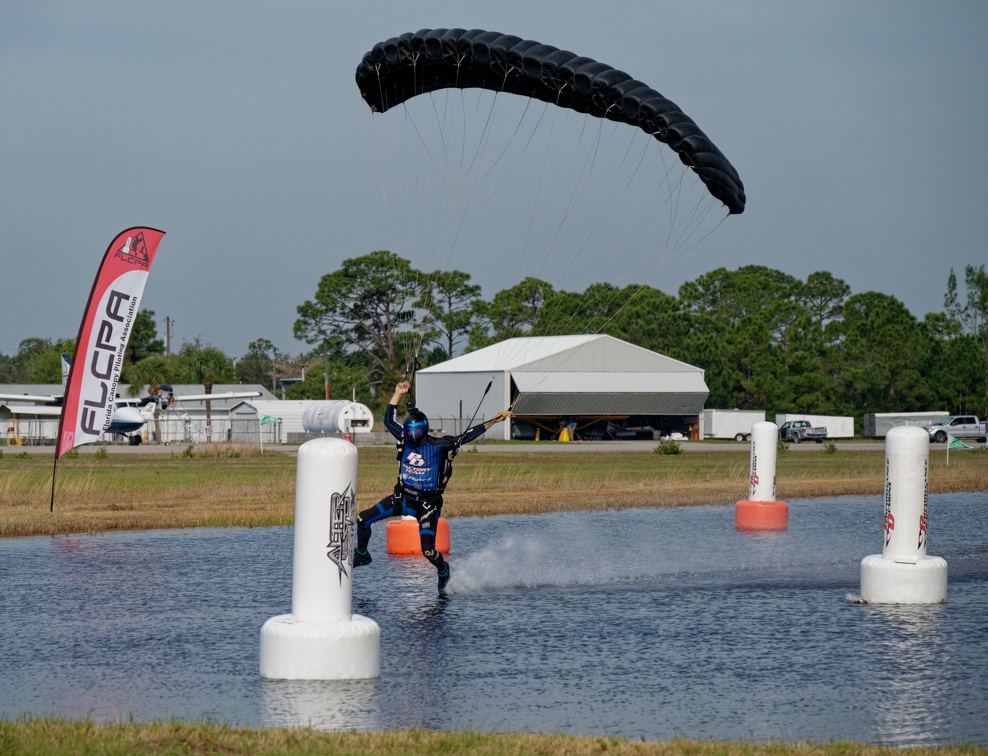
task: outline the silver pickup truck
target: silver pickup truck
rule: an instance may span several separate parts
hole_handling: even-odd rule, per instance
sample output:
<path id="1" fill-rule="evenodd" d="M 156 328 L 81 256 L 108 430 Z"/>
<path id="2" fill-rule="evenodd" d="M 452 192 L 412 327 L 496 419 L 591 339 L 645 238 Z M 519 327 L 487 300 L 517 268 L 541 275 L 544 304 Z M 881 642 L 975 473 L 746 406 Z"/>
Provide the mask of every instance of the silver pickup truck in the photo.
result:
<path id="1" fill-rule="evenodd" d="M 779 429 L 779 436 L 781 440 L 797 444 L 803 441 L 814 441 L 821 444 L 827 437 L 827 427 L 812 427 L 809 421 L 801 420 L 785 422 Z"/>
<path id="2" fill-rule="evenodd" d="M 922 426 L 928 432 L 932 441 L 936 443 L 945 443 L 949 435 L 955 438 L 985 441 L 985 424 L 978 417 L 970 415 L 957 415 L 945 417 L 933 424 Z"/>

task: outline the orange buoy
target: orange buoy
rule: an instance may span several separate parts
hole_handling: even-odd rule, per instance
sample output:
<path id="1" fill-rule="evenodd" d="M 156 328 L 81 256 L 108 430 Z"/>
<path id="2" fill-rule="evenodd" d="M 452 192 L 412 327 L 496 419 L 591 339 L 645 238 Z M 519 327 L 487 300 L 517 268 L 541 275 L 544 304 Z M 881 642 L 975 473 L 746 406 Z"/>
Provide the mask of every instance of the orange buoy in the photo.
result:
<path id="1" fill-rule="evenodd" d="M 735 517 L 735 526 L 737 530 L 768 531 L 786 530 L 788 525 L 788 506 L 785 502 L 744 500 L 736 502 Z"/>
<path id="2" fill-rule="evenodd" d="M 736 502 L 735 526 L 738 531 L 775 531 L 786 530 L 788 526 L 788 506 L 785 502 L 775 501 L 776 493 L 776 462 L 778 439 L 778 427 L 772 422 L 761 422 L 753 424 L 751 436 L 751 455 L 749 489 L 749 499 Z"/>
<path id="3" fill-rule="evenodd" d="M 418 521 L 414 517 L 404 516 L 400 519 L 389 522 L 386 528 L 386 549 L 388 554 L 397 555 L 422 555 Z M 450 550 L 450 543 L 448 519 L 440 517 L 437 524 L 436 543 L 437 549 L 444 554 L 448 554 Z"/>

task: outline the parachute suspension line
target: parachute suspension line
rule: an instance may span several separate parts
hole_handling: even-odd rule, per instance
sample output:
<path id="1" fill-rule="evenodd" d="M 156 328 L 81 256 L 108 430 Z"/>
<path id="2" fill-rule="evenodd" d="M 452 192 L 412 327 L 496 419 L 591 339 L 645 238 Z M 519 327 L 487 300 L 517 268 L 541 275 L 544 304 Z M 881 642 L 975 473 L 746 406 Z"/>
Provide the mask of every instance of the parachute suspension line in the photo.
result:
<path id="1" fill-rule="evenodd" d="M 484 122 L 479 143 L 464 174 L 472 177 L 470 191 L 468 195 L 468 205 L 474 201 L 482 182 L 490 180 L 480 204 L 481 210 L 487 207 L 491 201 L 500 191 L 504 184 L 516 171 L 530 147 L 548 108 L 548 104 L 544 104 L 522 147 L 513 149 L 519 154 L 510 162 L 506 158 L 512 144 L 526 123 L 532 100 L 525 97 L 525 105 L 520 115 L 516 118 L 509 137 L 499 149 L 492 141 L 495 131 L 500 128 L 496 123 L 501 110 L 499 98 L 493 97 L 484 117 Z M 465 210 L 461 215 L 450 251 L 450 257 L 460 243 L 461 237 L 466 229 L 467 212 Z M 481 158 L 493 150 L 498 150 L 486 166 Z M 480 99 L 475 109 L 480 112 Z"/>
<path id="2" fill-rule="evenodd" d="M 538 278 L 543 276 L 559 243 L 560 236 L 578 200 L 583 194 L 590 176 L 599 144 L 599 140 L 597 140 L 590 155 L 586 156 L 577 175 L 567 199 L 560 212 L 560 216 L 555 225 L 555 230 L 541 263 L 538 273 Z M 565 161 L 559 157 L 560 142 L 557 147 L 550 165 L 550 172 Z M 569 120 L 569 111 L 563 111 L 560 117 L 563 121 Z M 559 111 L 553 111 L 554 119 Z M 563 123 L 560 131 L 566 129 Z M 582 140 L 582 129 L 581 138 L 578 142 Z"/>
<path id="3" fill-rule="evenodd" d="M 722 224 L 726 221 L 728 215 L 724 214 L 717 222 L 714 226 L 706 231 L 697 238 L 693 239 L 691 243 L 681 245 L 675 255 L 675 259 L 678 259 L 698 246 Z M 694 228 L 688 237 L 692 239 L 696 232 Z M 711 201 L 711 206 L 708 211 L 713 209 L 713 204 Z"/>
<path id="4" fill-rule="evenodd" d="M 494 178 L 493 187 L 483 201 L 486 205 L 530 149 L 536 134 L 549 106 L 545 104 L 538 114 L 537 121 L 526 138 L 521 152 L 509 165 L 505 160 L 510 144 L 500 148 L 496 157 L 489 166 L 478 166 L 479 159 L 490 147 L 496 107 L 499 101 L 495 98 L 490 109 L 481 115 L 484 122 L 482 145 L 474 152 L 466 170 L 461 173 L 473 176 L 475 186 L 478 178 Z M 583 178 L 570 199 L 568 211 L 572 214 L 572 209 L 591 177 L 603 129 L 597 128 L 593 145 L 595 150 L 587 160 L 582 173 Z M 515 143 L 518 136 L 526 126 L 527 115 L 531 109 L 531 99 L 525 98 L 525 109 L 513 125 L 510 142 Z M 456 242 L 450 250 L 451 256 L 460 240 L 460 232 L 466 228 L 461 222 L 457 231 Z M 544 159 L 543 176 L 548 176 L 551 163 L 549 159 Z M 586 119 L 582 122 L 584 135 L 580 139 L 585 141 Z M 495 175 L 494 171 L 500 171 L 502 175 Z M 476 193 L 473 189 L 470 194 L 471 198 Z M 543 178 L 542 187 L 547 182 Z M 547 262 L 544 262 L 542 267 L 543 271 Z M 478 104 L 477 112 L 481 113 Z"/>
<path id="5" fill-rule="evenodd" d="M 377 83 L 378 93 L 379 102 L 385 103 L 384 88 L 381 76 L 381 66 L 378 64 L 375 68 L 376 79 Z M 373 113 L 373 109 L 371 112 Z"/>
<path id="6" fill-rule="evenodd" d="M 440 108 L 434 92 L 430 97 L 432 115 L 441 144 L 442 161 L 431 151 L 414 114 L 404 105 L 406 119 L 414 128 L 431 169 L 423 179 L 418 172 L 419 160 L 415 160 L 418 187 L 414 198 L 422 208 L 428 203 L 431 191 L 435 186 L 439 207 L 443 212 L 432 215 L 431 254 L 423 249 L 417 251 L 431 259 L 430 265 L 435 269 L 431 273 L 446 270 L 455 247 L 449 243 L 452 225 L 456 222 L 455 215 L 464 183 L 462 179 L 456 182 L 449 180 L 452 174 L 453 146 L 447 132 L 452 129 L 451 120 L 450 94 L 447 89 L 445 107 Z M 459 164 L 461 168 L 466 162 L 466 141 L 459 144 Z M 430 221 L 424 212 L 415 212 L 420 225 Z M 465 119 L 465 108 L 461 108 L 461 119 Z M 455 174 L 463 176 L 462 168 L 458 169 Z M 465 123 L 460 127 L 465 134 Z"/>
<path id="7" fill-rule="evenodd" d="M 529 109 L 534 101 L 526 97 L 526 104 L 516 123 L 511 137 L 507 140 L 498 157 L 494 160 L 481 177 L 482 179 L 486 179 L 496 166 L 500 164 L 508 151 L 508 145 L 518 136 L 525 121 Z M 485 204 L 493 194 L 495 194 L 520 161 L 523 154 L 531 144 L 535 133 L 548 107 L 544 106 L 542 112 L 539 116 L 522 149 L 512 165 L 501 180 L 494 187 L 485 200 Z"/>
<path id="8" fill-rule="evenodd" d="M 391 200 L 388 190 L 388 184 L 385 178 L 384 162 L 379 144 L 391 144 L 387 139 L 375 138 L 371 140 L 374 147 L 374 155 L 377 167 L 381 193 L 390 242 L 389 246 L 395 256 L 399 255 L 395 250 L 404 252 L 404 234 L 406 226 L 400 219 L 404 214 L 404 201 L 400 194 L 396 199 L 397 219 L 391 205 Z M 393 337 L 397 342 L 392 349 L 398 346 L 404 366 L 404 375 L 407 379 L 409 372 L 409 361 L 408 354 L 414 350 L 413 336 L 402 329 L 402 323 L 390 324 L 394 331 Z M 398 261 L 392 257 L 392 278 L 407 286 L 408 281 L 398 268 Z M 428 152 L 428 147 L 421 135 L 417 135 L 424 149 Z M 398 189 L 402 191 L 405 183 L 399 182 Z M 389 163 L 393 166 L 396 162 L 392 156 Z M 392 354 L 392 359 L 397 355 Z"/>
<path id="9" fill-rule="evenodd" d="M 680 207 L 684 183 L 690 172 L 688 168 L 681 166 L 679 170 L 679 177 L 673 181 L 674 166 L 666 164 L 664 151 L 659 151 L 655 159 L 662 161 L 663 169 L 660 174 L 668 192 L 658 196 L 656 202 L 644 211 L 637 224 L 629 228 L 625 238 L 629 240 L 642 231 L 644 223 L 653 215 L 657 216 L 658 210 L 666 206 L 669 213 L 666 236 L 664 244 L 656 247 L 654 252 L 642 261 L 638 271 L 650 266 L 658 256 L 664 255 L 663 264 L 670 259 L 680 256 L 684 241 L 696 232 L 714 205 L 714 201 L 705 191 L 701 192 L 704 199 L 698 200 L 685 217 L 681 217 Z"/>
<path id="10" fill-rule="evenodd" d="M 565 277 L 576 262 L 589 247 L 591 243 L 611 219 L 613 215 L 624 203 L 631 192 L 632 183 L 630 179 L 622 188 L 615 189 L 604 209 L 598 217 L 587 237 L 581 245 L 561 275 Z M 634 238 L 636 230 L 641 229 L 654 212 L 656 204 L 654 203 L 644 210 L 634 225 L 627 228 L 620 243 L 612 247 L 610 253 L 596 266 L 595 273 L 611 263 L 618 254 L 630 244 L 630 240 Z M 637 173 L 638 167 L 644 159 L 644 153 L 639 160 L 632 177 Z M 656 202 L 662 202 L 660 197 Z"/>
<path id="11" fill-rule="evenodd" d="M 490 203 L 494 196 L 500 192 L 505 183 L 521 163 L 523 158 L 533 144 L 534 138 L 548 111 L 548 105 L 544 105 L 529 133 L 527 139 L 514 160 L 503 173 L 500 180 L 493 182 L 482 203 L 482 207 L 486 207 Z M 528 99 L 524 109 L 516 125 L 511 139 L 507 140 L 503 149 L 497 160 L 491 165 L 482 178 L 486 178 L 497 166 L 503 162 L 502 158 L 507 152 L 508 146 L 516 135 L 520 132 L 529 110 L 532 100 Z M 526 254 L 530 243 L 532 229 L 537 212 L 541 190 L 542 183 L 540 180 L 540 190 L 533 205 L 532 213 L 522 254 L 519 259 L 519 269 L 516 275 L 516 282 L 521 280 L 521 274 Z"/>
<path id="12" fill-rule="evenodd" d="M 599 333 L 641 294 L 648 285 L 642 282 L 635 290 L 609 317 L 594 330 L 594 333 Z M 681 249 L 678 253 L 677 258 L 700 243 L 726 220 L 727 214 L 717 222 L 716 226 L 708 231 L 700 238 L 687 247 Z M 607 303 L 608 307 L 605 309 L 610 310 L 609 305 L 614 302 L 620 292 L 617 289 Z M 701 214 L 704 216 L 708 214 L 713 205 L 713 199 L 708 202 L 708 209 Z"/>
<path id="13" fill-rule="evenodd" d="M 441 143 L 441 151 L 434 150 L 419 123 L 419 118 L 404 105 L 405 124 L 409 127 L 404 133 L 410 132 L 414 135 L 412 157 L 417 154 L 424 159 L 424 164 L 432 166 L 432 174 L 438 176 L 440 195 L 443 195 L 442 186 L 454 186 L 452 207 L 458 203 L 456 196 L 463 193 L 463 185 L 457 186 L 450 181 L 450 176 L 458 174 L 451 167 L 456 158 L 446 133 L 455 124 L 450 119 L 450 110 L 448 104 L 444 111 L 436 99 L 432 98 L 433 115 Z M 449 258 L 456 249 L 442 239 L 449 237 L 449 222 L 443 230 L 435 226 L 433 233 L 432 255 L 435 266 L 419 272 L 422 276 L 414 278 L 414 282 L 427 296 L 433 289 L 433 285 L 449 266 Z M 401 324 L 396 324 L 403 347 L 406 377 L 414 372 L 412 361 L 418 361 L 433 320 L 427 313 L 423 321 L 411 331 Z M 398 207 L 404 208 L 402 215 L 408 216 L 405 200 L 417 199 L 427 203 L 429 195 L 436 186 L 436 181 L 428 180 L 422 172 L 423 160 L 416 159 L 410 162 L 415 171 L 415 195 L 401 196 Z M 395 232 L 403 234 L 411 230 L 406 222 L 393 223 L 387 182 L 379 169 L 383 197 L 393 239 L 397 240 Z M 405 242 L 400 241 L 398 247 L 403 257 L 419 261 L 428 256 L 429 249 L 409 250 Z M 461 165 L 478 160 L 477 155 L 466 155 L 466 145 L 461 143 L 458 157 Z M 420 225 L 423 221 L 428 223 L 428 217 L 418 211 L 407 219 Z M 398 181 L 396 189 L 404 193 L 409 182 Z M 412 284 L 407 275 L 398 275 L 395 269 L 396 278 L 407 284 Z M 400 263 L 396 260 L 392 260 L 395 267 Z M 381 168 L 379 152 L 377 165 Z M 436 221 L 442 220 L 437 216 L 433 216 Z M 393 164 L 402 162 L 394 159 Z M 423 241 L 428 237 L 419 236 Z"/>
<path id="14" fill-rule="evenodd" d="M 648 150 L 655 141 L 647 137 L 647 141 L 642 147 L 632 164 L 633 170 L 630 179 L 612 192 L 610 198 L 585 239 L 562 272 L 561 277 L 565 278 L 575 263 L 590 247 L 591 243 L 620 206 L 624 205 L 631 191 L 634 179 L 642 169 Z M 609 264 L 621 251 L 629 246 L 633 238 L 644 230 L 644 226 L 664 200 L 660 195 L 657 200 L 644 210 L 634 225 L 627 228 L 621 241 L 611 249 L 610 253 L 600 261 L 595 270 L 599 270 Z M 598 294 L 585 291 L 584 296 L 577 308 L 570 317 L 570 322 L 591 303 L 591 298 L 597 300 Z M 632 158 L 632 150 L 638 137 L 633 134 L 624 151 L 623 163 L 628 164 Z M 608 306 L 622 292 L 616 286 L 611 298 L 607 303 Z M 549 319 L 555 321 L 555 315 L 564 303 L 560 300 Z M 640 280 L 638 275 L 629 271 L 625 277 Z M 596 142 L 599 146 L 600 133 Z"/>
<path id="15" fill-rule="evenodd" d="M 600 333 L 635 301 L 648 286 L 646 282 L 634 287 L 629 296 L 628 291 L 615 286 L 608 292 L 586 290 L 576 309 L 570 315 L 566 322 L 571 322 L 582 312 L 592 306 L 594 313 L 584 327 L 588 333 Z M 712 197 L 697 202 L 681 223 L 676 223 L 677 210 L 672 210 L 672 227 L 679 233 L 667 235 L 666 245 L 662 245 L 638 265 L 638 269 L 649 267 L 658 255 L 677 257 L 696 246 L 715 229 L 710 229 L 699 239 L 694 239 L 704 219 L 717 203 Z M 681 187 L 686 171 L 684 166 L 680 179 L 673 181 L 669 169 L 665 171 L 663 181 L 669 188 L 668 193 L 661 193 L 633 226 L 628 228 L 621 242 L 609 255 L 608 261 L 631 242 L 632 238 L 643 231 L 645 225 L 663 206 L 678 207 L 681 192 L 675 187 Z M 588 246 L 608 215 L 620 202 L 627 190 L 623 189 L 614 193 L 611 205 L 596 223 L 584 246 Z M 556 315 L 566 303 L 560 297 L 553 312 L 541 321 L 552 325 L 556 320 Z M 540 377 L 536 377 L 528 390 L 534 390 L 548 379 L 551 371 L 547 365 Z M 561 334 L 565 329 L 565 323 L 556 323 L 545 335 Z M 637 159 L 636 172 L 644 167 L 644 154 Z M 718 221 L 717 227 L 727 218 L 726 214 Z M 575 262 L 575 257 L 566 270 Z"/>
<path id="16" fill-rule="evenodd" d="M 484 400 L 489 392 L 492 386 L 494 378 L 493 374 L 487 385 L 478 404 L 471 417 L 466 427 L 466 428 L 460 430 L 461 433 L 473 426 L 474 421 Z"/>
<path id="17" fill-rule="evenodd" d="M 384 212 L 389 234 L 393 243 L 394 237 L 394 227 L 385 178 L 384 165 L 384 159 L 378 146 L 381 140 L 374 138 L 370 140 L 374 155 L 382 201 L 384 208 Z M 375 130 L 375 119 L 371 116 L 370 121 L 369 129 Z"/>
<path id="18" fill-rule="evenodd" d="M 556 226 L 556 230 L 539 272 L 539 278 L 543 275 L 558 245 L 564 227 L 571 216 L 580 198 L 584 196 L 592 175 L 600 145 L 601 127 L 598 127 L 592 150 L 585 159 L 578 178 L 573 187 L 568 201 Z M 586 126 L 585 119 L 581 129 L 580 141 L 582 141 Z M 566 270 L 570 268 L 575 261 L 576 255 L 571 260 Z M 586 241 L 580 249 L 585 249 L 587 245 Z"/>
<path id="19" fill-rule="evenodd" d="M 629 193 L 632 185 L 630 181 L 625 183 L 623 187 L 615 188 L 609 200 L 575 253 L 570 258 L 569 262 L 561 273 L 561 279 L 565 279 L 574 265 L 590 247 L 591 243 L 611 218 L 616 209 L 623 204 Z M 595 272 L 598 271 L 611 261 L 625 245 L 622 244 L 612 248 L 611 253 L 597 265 Z M 599 149 L 599 134 L 598 136 L 597 148 Z M 625 156 L 627 159 L 628 151 Z"/>
<path id="20" fill-rule="evenodd" d="M 451 161 L 454 157 L 453 148 L 448 133 L 450 117 L 450 95 L 447 89 L 445 96 L 445 106 L 440 109 L 436 94 L 432 93 L 428 99 L 439 138 L 442 152 L 442 164 L 433 163 L 433 167 L 439 175 L 437 193 L 440 201 L 445 193 L 445 188 L 450 181 L 451 169 Z M 432 236 L 433 241 L 427 278 L 425 286 L 430 292 L 438 274 L 446 268 L 447 257 L 443 252 L 448 236 L 449 216 L 441 232 L 438 229 L 439 221 L 438 217 Z M 461 166 L 463 161 L 463 146 L 461 142 L 459 160 Z M 428 181 L 430 187 L 433 181 Z"/>
<path id="21" fill-rule="evenodd" d="M 476 178 L 471 186 L 467 181 L 471 176 L 475 177 L 481 172 L 483 153 L 489 149 L 491 126 L 497 99 L 481 117 L 485 117 L 484 138 L 472 152 L 468 152 L 466 141 L 462 141 L 457 152 L 452 151 L 453 145 L 447 133 L 454 125 L 451 115 L 455 116 L 455 110 L 451 111 L 448 93 L 444 107 L 434 94 L 430 97 L 431 117 L 437 128 L 441 150 L 430 149 L 429 141 L 419 124 L 419 118 L 405 106 L 405 116 L 415 135 L 415 142 L 427 158 L 426 163 L 432 166 L 439 181 L 439 196 L 451 194 L 450 206 L 445 214 L 447 220 L 442 230 L 436 227 L 433 235 L 432 254 L 434 266 L 418 273 L 422 275 L 416 281 L 420 291 L 427 297 L 431 297 L 436 282 L 449 267 L 451 258 L 456 251 L 460 233 L 463 229 L 463 218 L 452 217 L 461 195 L 475 195 Z M 428 312 L 412 332 L 402 330 L 405 355 L 414 354 L 416 361 L 435 320 Z M 417 197 L 427 196 L 437 182 L 431 181 L 417 182 Z M 460 109 L 460 120 L 465 120 L 467 109 L 464 102 Z M 450 180 L 451 175 L 466 176 L 458 184 Z M 405 362 L 406 377 L 411 370 L 407 356 Z M 451 222 L 456 222 L 455 231 L 451 231 Z M 467 133 L 465 122 L 461 126 L 463 133 Z M 429 250 L 420 250 L 427 258 Z M 450 187 L 448 192 L 441 187 Z M 454 240 L 450 244 L 451 232 Z M 402 231 L 407 227 L 402 223 Z M 413 258 L 421 258 L 417 253 Z M 458 156 L 459 166 L 455 165 Z"/>
<path id="22" fill-rule="evenodd" d="M 516 276 L 517 281 L 521 281 L 524 261 L 528 254 L 532 239 L 535 222 L 542 203 L 543 192 L 546 187 L 546 180 L 548 171 L 547 166 L 551 162 L 550 155 L 551 151 L 547 149 L 542 161 L 536 195 L 534 200 L 521 256 L 519 260 L 519 266 Z M 550 115 L 549 139 L 550 143 L 556 142 L 551 137 L 555 131 L 556 112 Z"/>
<path id="23" fill-rule="evenodd" d="M 575 264 L 590 247 L 592 242 L 612 217 L 616 209 L 622 205 L 631 192 L 632 182 L 644 157 L 638 159 L 631 177 L 623 186 L 616 187 L 583 240 L 561 273 L 560 278 L 564 280 Z M 557 238 L 562 229 L 562 224 L 569 219 L 578 199 L 584 195 L 591 181 L 593 172 L 596 166 L 602 141 L 604 121 L 601 121 L 595 136 L 592 155 L 588 157 L 588 162 L 583 179 L 579 183 L 579 196 L 574 196 L 563 220 L 557 230 Z M 612 248 L 611 253 L 598 264 L 596 270 L 599 270 L 612 260 L 626 244 L 622 244 Z M 633 137 L 626 148 L 624 162 L 626 163 L 634 139 Z M 585 119 L 581 135 L 586 129 L 587 122 Z"/>
<path id="24" fill-rule="evenodd" d="M 507 178 L 512 169 L 504 159 L 510 146 L 498 145 L 498 158 L 493 164 L 484 166 L 482 170 L 478 168 L 477 162 L 486 149 L 488 152 L 493 144 L 490 140 L 495 113 L 489 109 L 481 112 L 481 118 L 486 122 L 483 130 L 485 134 L 482 147 L 473 152 L 465 152 L 461 149 L 464 164 L 471 166 L 468 172 L 474 180 L 478 176 L 497 179 L 497 184 L 484 200 L 485 205 Z M 623 200 L 633 188 L 623 183 L 613 193 L 609 202 L 604 203 L 609 208 L 600 214 L 598 221 L 579 249 L 579 254 L 570 260 L 564 272 L 568 273 L 586 251 L 595 236 L 601 232 L 603 224 L 608 220 L 615 209 L 623 204 Z M 603 131 L 598 128 L 595 135 L 594 147 L 596 151 L 587 161 L 576 189 L 586 192 L 585 188 L 593 178 L 592 173 L 596 173 L 594 159 L 599 163 L 599 145 L 603 139 Z M 623 234 L 625 238 L 622 243 L 611 248 L 610 253 L 605 257 L 601 257 L 598 267 L 603 267 L 615 256 L 628 246 L 632 239 L 641 232 L 643 223 L 639 221 L 638 225 L 624 225 Z M 457 219 L 456 243 L 448 247 L 437 267 L 440 270 L 447 269 L 460 244 L 464 241 L 463 233 L 469 228 L 464 219 Z M 526 126 L 523 114 L 511 127 L 512 143 L 516 142 L 518 137 Z M 543 161 L 543 184 L 547 181 L 551 171 L 553 154 L 550 153 L 548 158 Z M 632 171 L 632 177 L 640 174 L 645 164 L 644 157 L 640 156 Z M 579 197 L 578 191 L 574 190 L 567 209 L 568 217 L 573 217 L 573 206 Z M 538 129 L 538 123 L 526 136 L 525 145 L 528 150 Z M 633 134 L 640 135 L 654 145 L 657 141 L 639 130 L 634 130 Z M 551 262 L 551 257 L 544 257 L 540 272 L 541 274 Z M 581 139 L 585 142 L 588 125 L 584 119 L 582 126 L 583 135 Z M 634 144 L 630 143 L 623 148 L 626 155 L 633 149 Z M 433 115 L 435 121 L 449 123 L 449 119 Z M 531 114 L 530 99 L 524 98 L 525 107 Z M 513 164 L 517 164 L 526 156 L 522 154 L 516 159 L 512 156 Z M 670 175 L 666 183 L 670 186 L 675 186 Z M 544 120 L 545 105 L 538 120 Z M 416 125 L 416 135 L 422 135 L 422 130 Z M 427 151 L 433 158 L 437 157 L 436 151 Z M 561 249 L 556 236 L 555 250 Z M 437 100 L 436 113 L 440 112 L 439 104 Z M 447 150 L 449 159 L 453 157 L 452 152 Z M 531 234 L 527 247 L 531 249 Z M 647 220 L 648 213 L 644 213 L 643 220 Z M 500 171 L 500 175 L 495 175 L 494 171 Z M 426 141 L 419 136 L 419 142 Z M 566 217 L 560 225 L 565 225 Z M 516 278 L 521 279 L 521 272 Z M 449 164 L 452 171 L 452 160 Z M 494 105 L 499 102 L 495 98 Z M 539 202 L 541 206 L 541 193 Z"/>
<path id="25" fill-rule="evenodd" d="M 532 101 L 526 97 L 524 109 L 511 127 L 511 137 L 501 146 L 496 146 L 492 140 L 499 111 L 499 101 L 495 96 L 486 111 L 481 112 L 481 101 L 478 100 L 475 111 L 483 123 L 476 146 L 471 153 L 467 153 L 465 140 L 463 146 L 464 159 L 459 172 L 464 178 L 458 185 L 446 211 L 447 229 L 442 235 L 443 245 L 447 250 L 440 269 L 448 269 L 457 250 L 469 243 L 469 237 L 465 236 L 469 208 L 476 205 L 478 191 L 481 187 L 481 182 L 491 181 L 480 203 L 480 208 L 485 208 L 521 163 L 532 144 L 535 136 L 549 106 L 544 105 L 520 150 L 516 147 L 517 156 L 509 163 L 506 159 L 513 143 L 526 125 Z M 462 194 L 465 198 L 465 206 L 456 218 L 456 210 Z M 488 162 L 482 158 L 493 150 L 498 150 Z M 467 118 L 465 102 L 462 109 L 463 119 Z M 469 133 L 464 119 L 463 134 Z M 469 190 L 464 193 L 463 186 L 469 183 Z M 455 221 L 455 229 L 450 227 Z"/>
<path id="26" fill-rule="evenodd" d="M 444 237 L 449 243 L 444 267 L 448 267 L 459 244 L 466 219 L 466 208 L 470 206 L 476 194 L 480 177 L 480 165 L 490 146 L 490 139 L 497 102 L 495 98 L 488 109 L 479 142 L 465 167 L 461 161 L 460 175 L 464 177 L 463 181 L 458 183 L 456 191 L 451 199 L 447 214 L 447 225 Z M 467 182 L 469 186 L 466 192 L 464 211 L 460 213 L 450 239 L 450 228 L 461 190 Z M 464 125 L 462 133 L 467 134 L 465 101 L 462 108 Z M 462 144 L 462 155 L 466 158 L 466 138 Z M 463 90 L 459 95 L 463 98 Z M 476 108 L 479 110 L 479 100 Z"/>
<path id="27" fill-rule="evenodd" d="M 665 180 L 669 187 L 670 205 L 670 217 L 667 229 L 666 249 L 670 250 L 669 255 L 670 259 L 677 259 L 696 246 L 697 242 L 688 245 L 684 243 L 694 235 L 717 201 L 705 191 L 701 192 L 702 199 L 697 200 L 683 222 L 677 224 L 676 220 L 679 216 L 679 209 L 684 185 L 689 174 L 686 169 L 682 169 L 678 180 L 673 184 L 671 177 L 673 170 L 671 166 L 667 166 L 664 153 L 659 152 L 659 156 L 665 168 L 664 174 Z M 723 222 L 723 218 L 716 226 L 701 237 L 701 241 Z M 700 180 L 693 178 L 693 184 Z"/>
<path id="28" fill-rule="evenodd" d="M 414 365 L 417 361 L 430 323 L 426 317 L 424 330 L 417 327 L 415 313 L 416 303 L 413 297 L 411 307 L 405 307 L 405 314 L 411 308 L 411 317 L 404 317 L 405 323 L 396 323 L 404 357 L 406 379 L 414 373 Z M 411 152 L 413 156 L 424 153 L 429 164 L 436 166 L 438 162 L 437 156 L 430 147 L 429 142 L 419 126 L 418 120 L 403 103 L 404 118 L 415 137 Z M 416 157 L 412 162 L 415 178 L 414 195 L 408 199 L 422 200 L 431 190 L 431 182 L 424 181 L 420 169 L 421 161 Z M 423 280 L 418 277 L 420 271 L 416 271 L 415 278 L 411 279 L 396 269 L 392 272 L 406 286 L 406 292 L 413 286 L 416 292 L 427 288 L 431 291 L 432 275 L 429 271 L 423 273 L 429 277 Z M 414 250 L 409 250 L 407 240 L 400 240 L 398 244 L 399 252 L 404 259 L 416 258 L 420 255 Z M 420 226 L 423 220 L 420 213 L 409 207 L 412 217 L 412 222 Z M 397 227 L 402 236 L 409 230 L 407 223 L 401 222 Z M 445 141 L 441 145 L 444 162 L 448 162 L 448 150 Z M 398 181 L 398 191 L 403 192 L 407 185 L 405 181 Z M 404 195 L 399 205 L 404 209 L 406 205 Z M 394 158 L 393 163 L 396 167 L 401 162 Z M 412 329 L 402 327 L 411 323 Z M 392 262 L 397 266 L 398 260 Z"/>

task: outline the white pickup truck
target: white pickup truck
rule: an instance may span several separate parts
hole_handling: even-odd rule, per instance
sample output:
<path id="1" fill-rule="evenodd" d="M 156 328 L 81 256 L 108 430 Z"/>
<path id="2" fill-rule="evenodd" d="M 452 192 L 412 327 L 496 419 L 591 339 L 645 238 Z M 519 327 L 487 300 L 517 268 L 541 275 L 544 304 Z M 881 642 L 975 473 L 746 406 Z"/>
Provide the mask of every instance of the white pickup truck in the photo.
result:
<path id="1" fill-rule="evenodd" d="M 957 415 L 945 417 L 933 424 L 922 426 L 929 434 L 932 441 L 936 443 L 945 443 L 949 435 L 955 438 L 964 439 L 972 439 L 984 442 L 986 433 L 985 424 L 978 417 L 970 415 Z"/>

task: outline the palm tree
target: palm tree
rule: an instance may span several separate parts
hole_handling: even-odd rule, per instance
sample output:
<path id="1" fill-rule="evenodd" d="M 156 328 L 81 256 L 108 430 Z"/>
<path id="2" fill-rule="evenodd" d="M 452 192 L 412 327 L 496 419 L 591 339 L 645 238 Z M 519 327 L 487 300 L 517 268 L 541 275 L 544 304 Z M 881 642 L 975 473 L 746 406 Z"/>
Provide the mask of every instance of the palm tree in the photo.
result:
<path id="1" fill-rule="evenodd" d="M 173 368 L 163 355 L 151 355 L 131 365 L 125 366 L 123 372 L 123 381 L 129 383 L 128 395 L 132 397 L 138 397 L 143 387 L 157 386 L 163 383 L 169 383 Z"/>
<path id="2" fill-rule="evenodd" d="M 214 383 L 235 382 L 235 370 L 232 362 L 221 350 L 211 345 L 202 346 L 197 338 L 194 342 L 184 344 L 180 353 L 181 364 L 180 375 L 183 380 L 190 382 L 198 382 L 202 384 L 206 395 L 211 394 Z M 211 402 L 207 400 L 205 404 L 207 428 L 211 429 Z"/>

